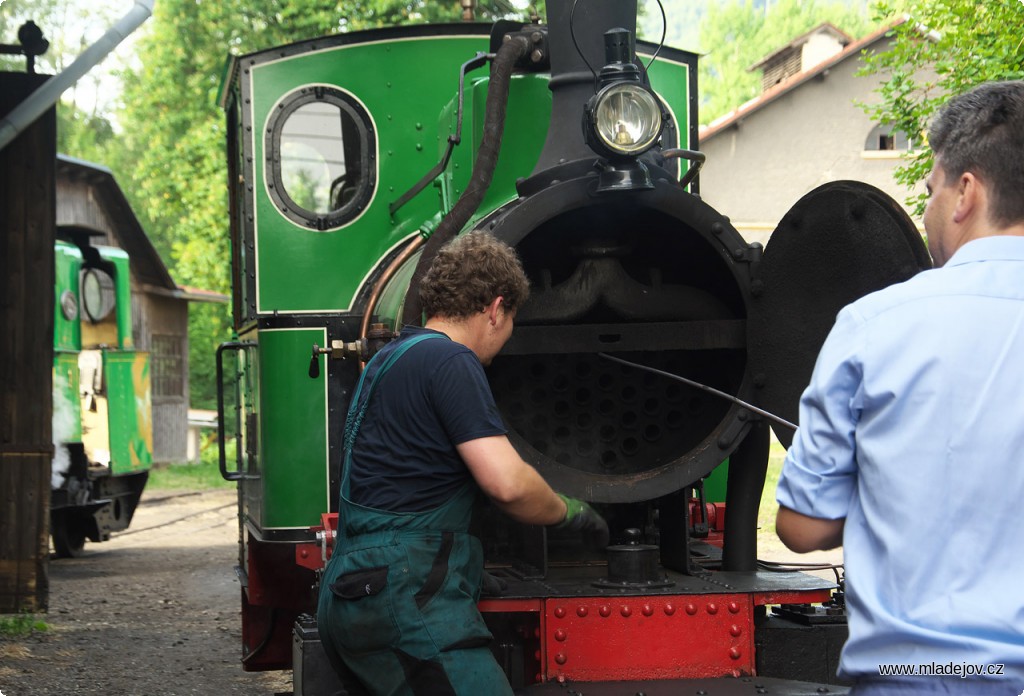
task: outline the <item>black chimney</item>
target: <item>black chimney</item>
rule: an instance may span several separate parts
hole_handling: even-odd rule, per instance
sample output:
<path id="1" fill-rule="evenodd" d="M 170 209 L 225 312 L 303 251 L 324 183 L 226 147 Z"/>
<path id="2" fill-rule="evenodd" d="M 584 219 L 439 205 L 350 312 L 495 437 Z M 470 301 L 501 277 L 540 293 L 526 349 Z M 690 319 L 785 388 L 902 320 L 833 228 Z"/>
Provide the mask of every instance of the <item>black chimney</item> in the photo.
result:
<path id="1" fill-rule="evenodd" d="M 535 169 L 534 174 L 556 165 L 582 159 L 596 159 L 594 152 L 584 141 L 582 123 L 585 103 L 595 94 L 598 74 L 606 62 L 605 32 L 617 28 L 625 29 L 635 36 L 637 0 L 579 0 L 573 13 L 573 0 L 549 0 L 547 4 L 551 63 L 552 112 L 547 138 Z"/>

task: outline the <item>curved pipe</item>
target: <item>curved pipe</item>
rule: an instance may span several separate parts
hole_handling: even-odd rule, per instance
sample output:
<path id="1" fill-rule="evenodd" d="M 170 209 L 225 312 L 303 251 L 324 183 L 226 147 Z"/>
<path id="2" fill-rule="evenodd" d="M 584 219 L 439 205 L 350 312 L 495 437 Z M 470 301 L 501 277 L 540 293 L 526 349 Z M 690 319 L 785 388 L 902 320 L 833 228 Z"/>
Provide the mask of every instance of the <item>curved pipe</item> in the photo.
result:
<path id="1" fill-rule="evenodd" d="M 362 339 L 366 337 L 375 307 L 384 288 L 394 275 L 419 248 L 423 246 L 426 240 L 423 236 L 417 236 L 395 259 L 385 270 L 375 284 L 367 301 L 366 308 L 360 325 L 358 338 Z"/>
<path id="2" fill-rule="evenodd" d="M 679 158 L 689 160 L 690 164 L 687 172 L 679 182 L 680 188 L 686 188 L 697 176 L 705 163 L 706 157 L 703 152 L 684 149 L 668 149 L 659 153 L 664 160 Z"/>
<path id="3" fill-rule="evenodd" d="M 406 295 L 402 320 L 404 324 L 417 324 L 421 321 L 422 308 L 418 292 L 421 281 L 438 250 L 457 235 L 479 206 L 490 185 L 496 166 L 503 134 L 512 71 L 517 61 L 527 54 L 529 47 L 525 37 L 514 36 L 500 47 L 494 60 L 486 102 L 483 134 L 471 177 L 464 192 L 427 241 L 412 278 Z"/>

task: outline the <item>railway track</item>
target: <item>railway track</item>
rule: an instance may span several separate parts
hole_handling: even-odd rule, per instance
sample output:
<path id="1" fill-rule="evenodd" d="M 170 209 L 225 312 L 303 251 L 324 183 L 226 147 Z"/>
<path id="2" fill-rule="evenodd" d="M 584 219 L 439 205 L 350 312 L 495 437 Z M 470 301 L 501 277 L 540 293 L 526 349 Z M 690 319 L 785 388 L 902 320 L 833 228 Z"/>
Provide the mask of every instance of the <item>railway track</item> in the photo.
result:
<path id="1" fill-rule="evenodd" d="M 115 534 L 116 538 L 166 527 L 208 514 L 230 508 L 234 509 L 238 506 L 235 500 L 224 504 L 221 490 L 215 490 L 208 491 L 194 491 L 172 492 L 149 498 L 144 498 L 140 504 L 140 507 L 150 508 L 187 500 L 194 504 L 196 499 L 208 496 L 221 498 L 216 503 L 196 509 L 190 505 L 187 512 L 169 519 L 165 519 L 147 524 L 145 526 L 137 525 Z"/>

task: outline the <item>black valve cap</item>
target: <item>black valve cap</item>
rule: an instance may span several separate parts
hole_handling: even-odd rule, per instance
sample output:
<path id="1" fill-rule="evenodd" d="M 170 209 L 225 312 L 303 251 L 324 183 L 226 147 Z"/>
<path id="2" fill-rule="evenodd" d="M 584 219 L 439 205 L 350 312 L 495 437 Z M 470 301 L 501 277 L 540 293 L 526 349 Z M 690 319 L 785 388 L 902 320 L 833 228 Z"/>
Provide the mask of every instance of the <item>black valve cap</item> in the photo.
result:
<path id="1" fill-rule="evenodd" d="M 316 380 L 320 375 L 319 357 L 320 351 L 318 344 L 313 344 L 312 349 L 312 354 L 308 371 L 309 377 Z"/>

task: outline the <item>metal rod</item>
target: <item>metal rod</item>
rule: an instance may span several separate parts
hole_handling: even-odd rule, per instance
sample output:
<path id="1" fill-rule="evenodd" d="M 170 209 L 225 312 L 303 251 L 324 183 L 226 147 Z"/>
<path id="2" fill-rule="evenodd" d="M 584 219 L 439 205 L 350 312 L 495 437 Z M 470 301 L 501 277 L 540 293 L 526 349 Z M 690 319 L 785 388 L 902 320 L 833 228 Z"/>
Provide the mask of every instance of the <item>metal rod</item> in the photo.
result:
<path id="1" fill-rule="evenodd" d="M 772 421 L 795 431 L 798 426 L 761 408 L 755 406 L 730 394 L 692 380 L 661 370 L 615 357 L 604 353 L 597 353 L 599 357 L 653 373 L 672 379 L 713 394 L 738 404 Z"/>

